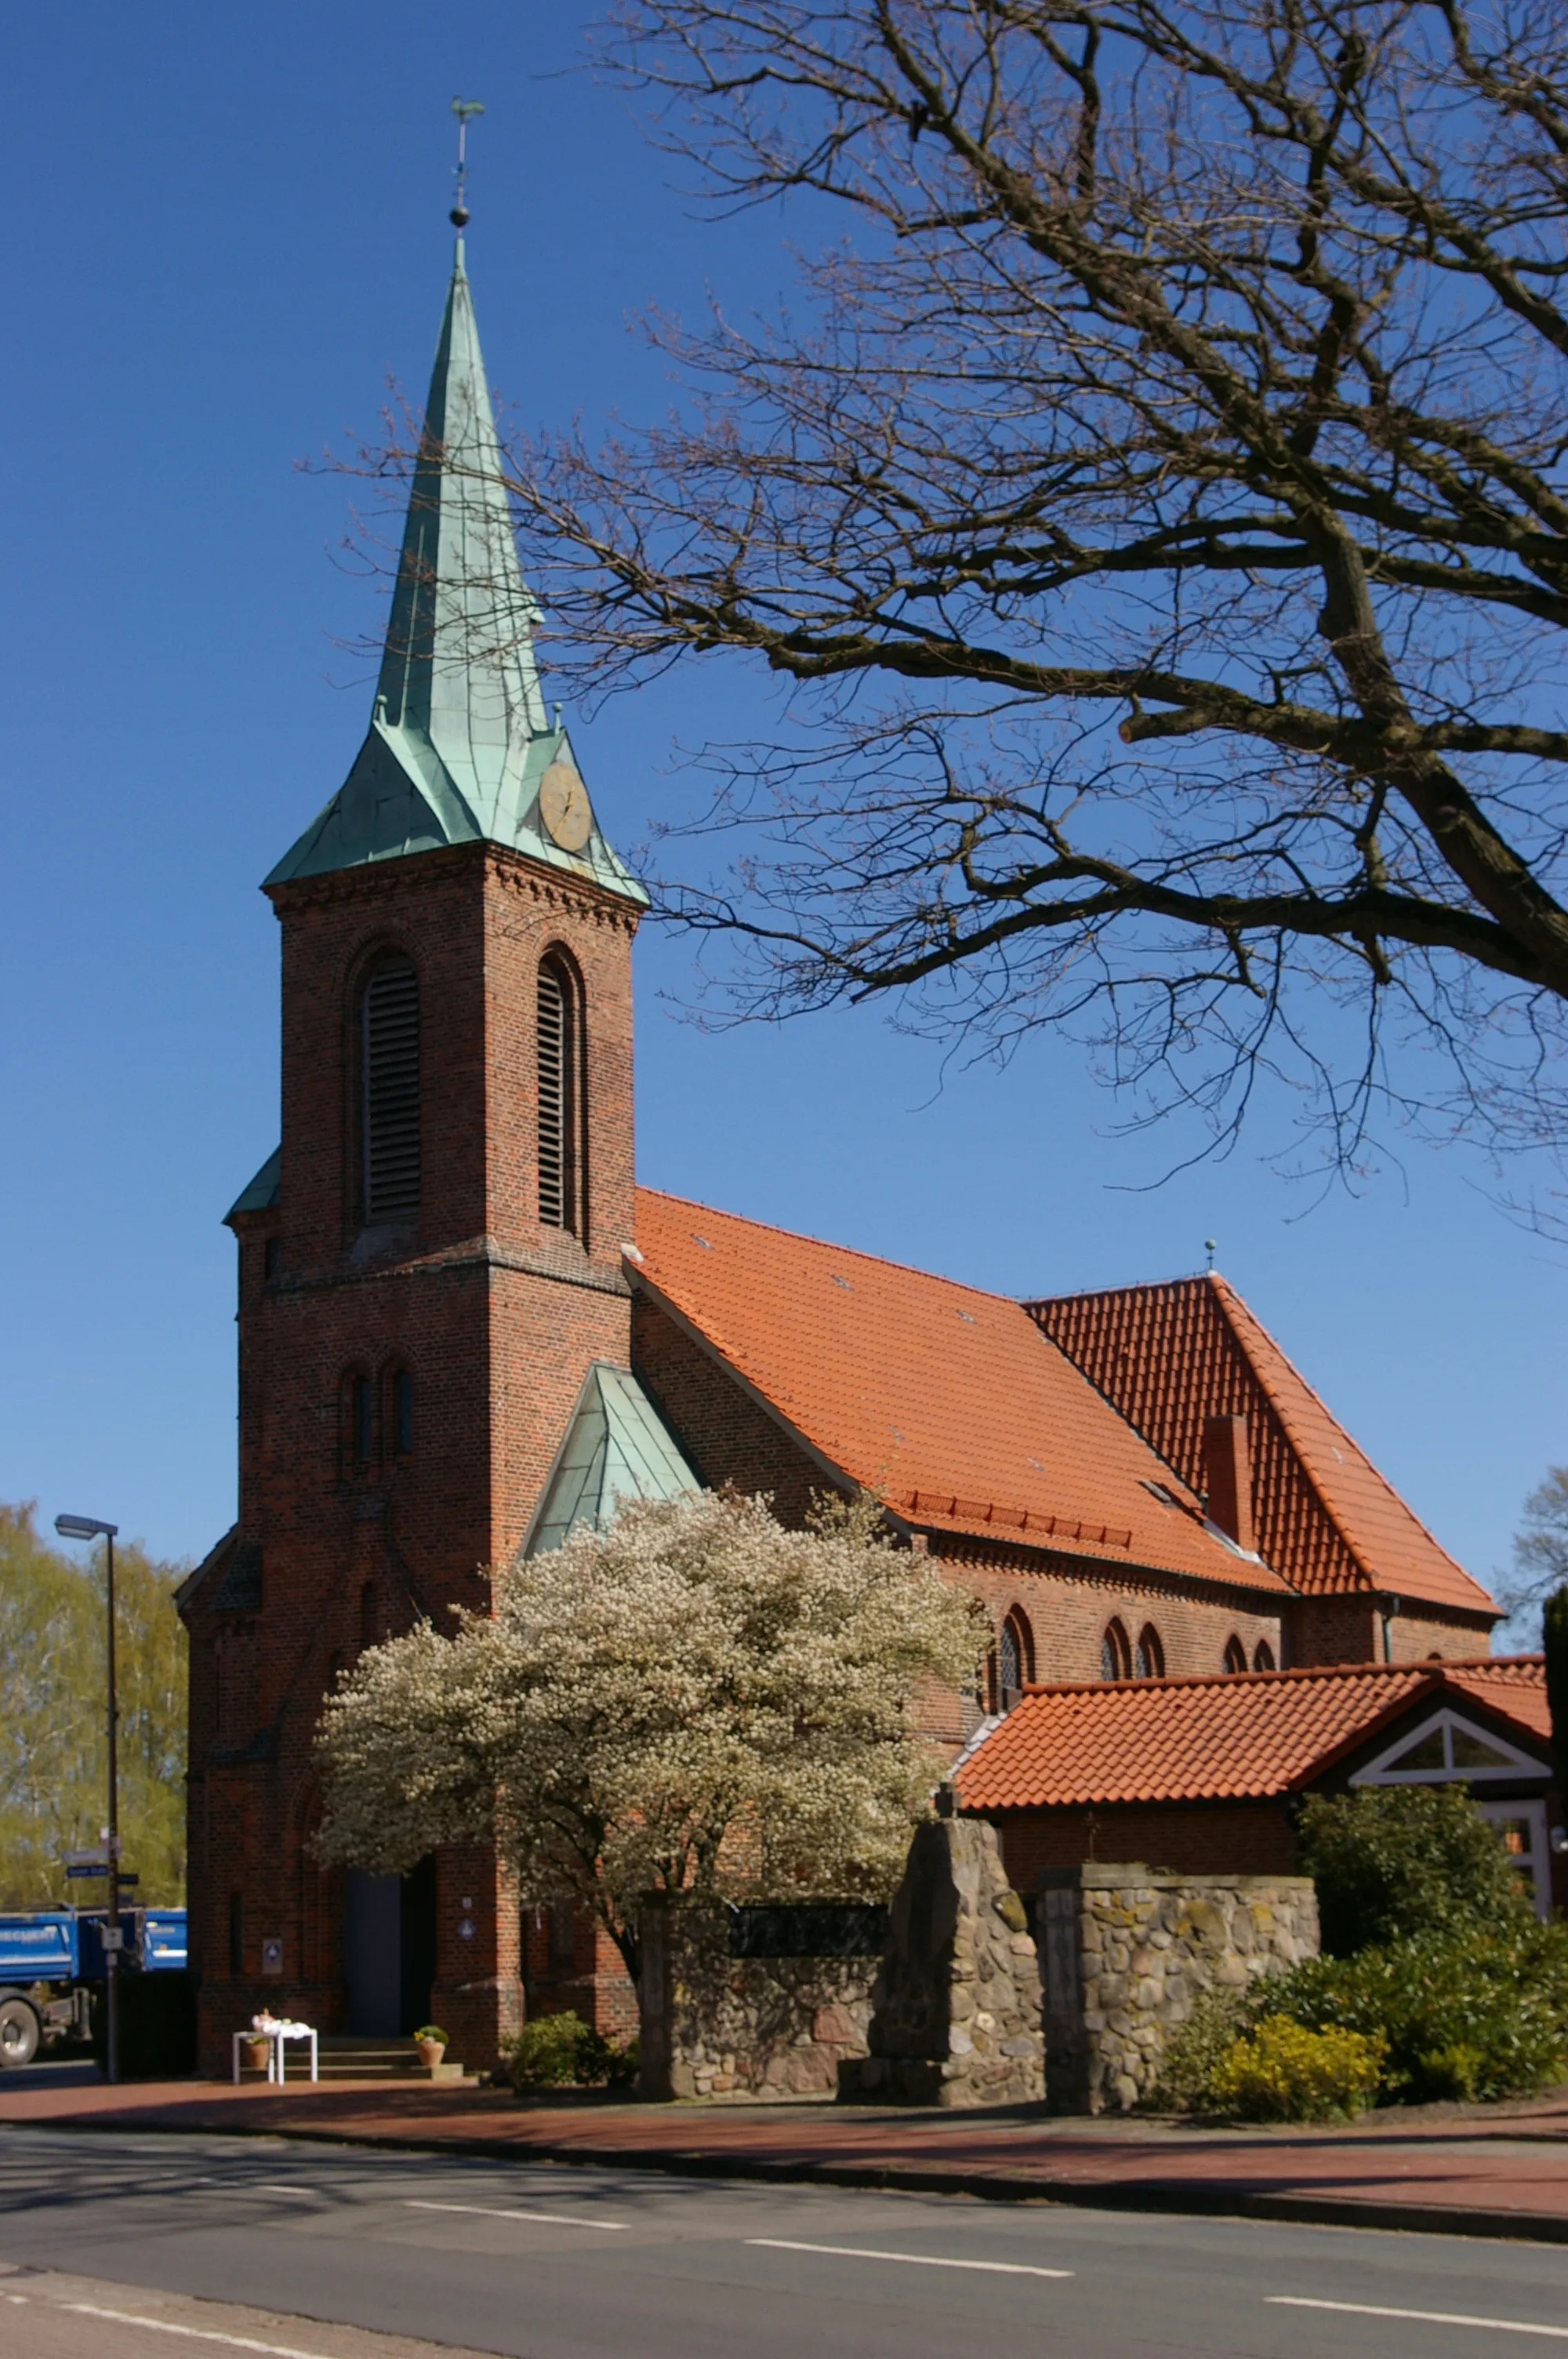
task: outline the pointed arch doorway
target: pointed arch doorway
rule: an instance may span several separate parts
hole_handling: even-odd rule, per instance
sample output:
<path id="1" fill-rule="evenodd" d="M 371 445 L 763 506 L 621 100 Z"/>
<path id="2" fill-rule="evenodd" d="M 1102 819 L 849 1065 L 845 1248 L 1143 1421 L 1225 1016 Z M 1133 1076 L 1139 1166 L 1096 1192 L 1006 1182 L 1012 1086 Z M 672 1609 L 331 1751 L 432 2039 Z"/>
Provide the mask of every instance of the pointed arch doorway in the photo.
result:
<path id="1" fill-rule="evenodd" d="M 406 2037 L 429 2018 L 436 1960 L 436 1875 L 434 1856 L 427 1856 L 405 1876 L 377 1876 L 360 1870 L 348 1870 L 344 1891 L 344 1964 L 350 2035 L 362 2038 Z"/>

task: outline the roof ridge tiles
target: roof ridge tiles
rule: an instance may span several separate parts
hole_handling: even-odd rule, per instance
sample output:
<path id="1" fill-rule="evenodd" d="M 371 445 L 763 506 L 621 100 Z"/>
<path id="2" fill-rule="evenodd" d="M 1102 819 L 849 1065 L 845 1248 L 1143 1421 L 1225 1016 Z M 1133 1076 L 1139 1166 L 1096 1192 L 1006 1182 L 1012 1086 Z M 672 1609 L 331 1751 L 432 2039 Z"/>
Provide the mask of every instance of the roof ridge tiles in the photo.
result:
<path id="1" fill-rule="evenodd" d="M 655 1197 L 666 1202 L 787 1239 L 937 1284 L 1028 1313 L 1025 1299 L 995 1289 L 984 1288 L 914 1264 L 846 1245 L 838 1240 L 822 1237 L 810 1231 L 798 1230 L 638 1182 L 638 1197 Z"/>
<path id="2" fill-rule="evenodd" d="M 1174 1291 L 1179 1288 L 1216 1282 L 1229 1285 L 1217 1270 L 1205 1270 L 1165 1278 L 1139 1280 L 1072 1288 L 1059 1293 L 1032 1294 L 1020 1298 L 1027 1307 L 1038 1303 L 1067 1303 L 1090 1300 L 1108 1295 L 1146 1294 Z"/>

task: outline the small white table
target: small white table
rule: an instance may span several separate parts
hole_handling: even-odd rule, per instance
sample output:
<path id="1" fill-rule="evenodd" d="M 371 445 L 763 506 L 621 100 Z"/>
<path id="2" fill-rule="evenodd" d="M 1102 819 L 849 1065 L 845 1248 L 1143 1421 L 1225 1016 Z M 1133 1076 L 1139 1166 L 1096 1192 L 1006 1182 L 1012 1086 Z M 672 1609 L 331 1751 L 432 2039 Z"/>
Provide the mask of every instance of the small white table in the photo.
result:
<path id="1" fill-rule="evenodd" d="M 315 2028 L 302 2023 L 277 2021 L 264 2030 L 254 2027 L 232 2034 L 232 2082 L 237 2084 L 241 2079 L 242 2045 L 264 2038 L 267 2042 L 267 2083 L 281 2084 L 286 2081 L 286 2044 L 288 2040 L 309 2043 L 309 2079 L 313 2083 L 319 2080 L 318 2034 Z"/>

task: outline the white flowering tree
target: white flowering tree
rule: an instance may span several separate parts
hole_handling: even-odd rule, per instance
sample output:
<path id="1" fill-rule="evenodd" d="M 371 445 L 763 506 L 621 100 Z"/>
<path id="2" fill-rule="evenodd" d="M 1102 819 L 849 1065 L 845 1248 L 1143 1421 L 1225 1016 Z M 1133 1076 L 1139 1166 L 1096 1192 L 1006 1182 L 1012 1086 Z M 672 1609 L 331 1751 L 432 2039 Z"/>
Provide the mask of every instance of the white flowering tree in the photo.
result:
<path id="1" fill-rule="evenodd" d="M 516 1563 L 495 1579 L 492 1614 L 465 1616 L 450 1639 L 427 1625 L 365 1653 L 329 1701 L 318 1737 L 327 1791 L 322 1854 L 384 1873 L 406 1869 L 439 1842 L 495 1839 L 516 1865 L 525 1902 L 574 1897 L 595 1912 L 637 1978 L 636 1908 L 643 1895 L 659 1890 L 704 1898 L 888 1892 L 945 1756 L 918 1723 L 921 1699 L 971 1674 L 983 1639 L 973 1604 L 922 1558 L 890 1543 L 872 1499 L 824 1506 L 807 1531 L 785 1529 L 761 1499 L 700 1493 L 674 1503 L 628 1502 L 608 1531 L 576 1530 L 557 1552 Z"/>

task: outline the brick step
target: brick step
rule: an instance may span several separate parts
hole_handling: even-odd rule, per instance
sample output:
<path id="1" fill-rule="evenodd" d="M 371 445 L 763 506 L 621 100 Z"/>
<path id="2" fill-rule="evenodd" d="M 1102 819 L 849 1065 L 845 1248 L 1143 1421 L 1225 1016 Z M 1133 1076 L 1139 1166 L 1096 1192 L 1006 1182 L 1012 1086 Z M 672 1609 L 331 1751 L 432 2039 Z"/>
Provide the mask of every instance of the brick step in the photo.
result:
<path id="1" fill-rule="evenodd" d="M 319 2043 L 319 2069 L 322 2077 L 357 2077 L 400 2078 L 452 2082 L 464 2078 L 462 2063 L 445 2059 L 433 2073 L 421 2064 L 416 2048 L 411 2039 L 327 2035 Z"/>

